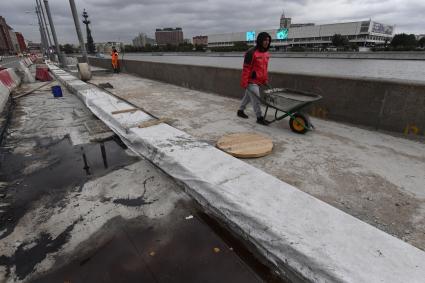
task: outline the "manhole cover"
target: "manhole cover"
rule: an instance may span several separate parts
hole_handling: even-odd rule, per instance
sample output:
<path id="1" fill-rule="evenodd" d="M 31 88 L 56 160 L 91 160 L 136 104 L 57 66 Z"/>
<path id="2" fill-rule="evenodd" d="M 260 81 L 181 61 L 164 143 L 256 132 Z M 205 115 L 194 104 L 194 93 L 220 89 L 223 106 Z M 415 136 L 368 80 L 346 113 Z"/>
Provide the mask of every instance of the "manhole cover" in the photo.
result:
<path id="1" fill-rule="evenodd" d="M 271 139 L 267 137 L 254 133 L 237 133 L 233 134 L 226 135 L 220 138 L 217 143 L 217 147 L 222 150 L 236 157 L 243 158 L 253 158 L 265 156 L 271 153 L 273 148 L 273 143 Z"/>

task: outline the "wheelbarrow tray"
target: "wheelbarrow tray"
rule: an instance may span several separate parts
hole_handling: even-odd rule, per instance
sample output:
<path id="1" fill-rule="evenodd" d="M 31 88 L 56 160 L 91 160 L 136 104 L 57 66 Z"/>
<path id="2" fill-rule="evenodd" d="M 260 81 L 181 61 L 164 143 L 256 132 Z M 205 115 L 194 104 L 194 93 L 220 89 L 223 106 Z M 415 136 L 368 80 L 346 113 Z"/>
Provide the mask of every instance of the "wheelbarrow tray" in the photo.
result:
<path id="1" fill-rule="evenodd" d="M 290 118 L 289 124 L 292 130 L 298 133 L 304 133 L 314 128 L 307 114 L 301 113 L 301 110 L 312 103 L 323 98 L 319 95 L 307 92 L 300 91 L 283 88 L 274 88 L 272 89 L 267 89 L 260 93 L 260 99 L 266 106 L 264 117 L 266 118 L 269 108 L 274 109 L 275 111 L 273 120 L 266 120 L 270 123 L 281 120 L 289 116 Z M 278 113 L 283 111 L 283 114 Z"/>
<path id="2" fill-rule="evenodd" d="M 320 95 L 299 91 L 283 88 L 275 88 L 266 90 L 261 93 L 261 99 L 266 106 L 282 111 L 282 112 L 293 113 L 318 100 L 322 98 Z"/>

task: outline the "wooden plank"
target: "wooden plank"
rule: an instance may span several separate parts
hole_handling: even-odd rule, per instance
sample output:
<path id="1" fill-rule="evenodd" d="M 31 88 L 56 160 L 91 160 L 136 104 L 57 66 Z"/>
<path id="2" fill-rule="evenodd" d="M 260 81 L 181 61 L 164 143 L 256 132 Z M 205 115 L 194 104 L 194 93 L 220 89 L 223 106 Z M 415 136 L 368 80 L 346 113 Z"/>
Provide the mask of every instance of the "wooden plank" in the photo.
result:
<path id="1" fill-rule="evenodd" d="M 161 118 L 159 119 L 151 120 L 144 122 L 139 125 L 138 124 L 138 128 L 145 128 L 160 124 L 160 123 L 164 123 L 169 122 L 172 120 L 168 118 Z"/>
<path id="2" fill-rule="evenodd" d="M 125 113 L 134 112 L 138 111 L 140 109 L 134 108 L 129 108 L 131 109 L 127 109 L 115 111 L 111 112 L 112 115 Z"/>
<path id="3" fill-rule="evenodd" d="M 17 99 L 28 95 L 48 85 L 54 82 L 56 82 L 56 80 L 51 80 L 53 81 L 50 81 L 41 85 L 41 86 L 35 88 L 23 94 L 12 96 L 12 98 Z"/>
<path id="4" fill-rule="evenodd" d="M 218 148 L 236 157 L 241 158 L 255 158 L 265 156 L 271 153 L 273 148 L 273 143 L 271 139 L 267 137 L 254 133 L 236 133 L 232 134 L 226 135 L 219 139 L 216 145 Z"/>

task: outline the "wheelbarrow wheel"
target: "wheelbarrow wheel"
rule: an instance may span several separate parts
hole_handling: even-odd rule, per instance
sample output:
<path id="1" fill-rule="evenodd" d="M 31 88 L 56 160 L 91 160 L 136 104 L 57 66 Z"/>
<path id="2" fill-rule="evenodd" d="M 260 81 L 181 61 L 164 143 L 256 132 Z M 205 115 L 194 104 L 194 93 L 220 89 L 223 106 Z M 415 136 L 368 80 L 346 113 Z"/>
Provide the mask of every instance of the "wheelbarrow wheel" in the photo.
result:
<path id="1" fill-rule="evenodd" d="M 292 131 L 299 134 L 305 134 L 308 130 L 309 126 L 309 122 L 307 118 L 303 115 L 299 113 L 295 113 L 290 119 L 289 124 Z"/>

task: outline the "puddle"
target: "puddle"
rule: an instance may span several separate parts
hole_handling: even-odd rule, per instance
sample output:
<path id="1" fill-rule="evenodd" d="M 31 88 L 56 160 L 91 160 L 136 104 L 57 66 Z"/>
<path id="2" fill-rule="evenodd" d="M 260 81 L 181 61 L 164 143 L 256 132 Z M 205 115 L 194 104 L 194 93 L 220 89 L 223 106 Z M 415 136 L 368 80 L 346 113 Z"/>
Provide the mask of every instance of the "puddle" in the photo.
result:
<path id="1" fill-rule="evenodd" d="M 179 201 L 169 215 L 154 220 L 141 216 L 131 220 L 125 220 L 119 217 L 111 220 L 79 247 L 91 247 L 91 250 L 77 251 L 78 255 L 71 255 L 72 261 L 33 281 L 46 283 L 53 282 L 113 282 L 240 282 L 248 283 L 255 282 L 284 282 L 270 275 L 271 271 L 254 260 L 251 255 L 243 251 L 243 247 L 237 239 L 211 227 L 207 216 L 198 211 L 193 201 Z M 189 215 L 193 215 L 193 218 L 185 219 Z M 246 256 L 252 257 L 248 262 Z"/>
<path id="2" fill-rule="evenodd" d="M 74 227 L 75 223 L 71 225 L 64 231 L 55 238 L 53 239 L 51 235 L 47 233 L 41 233 L 37 239 L 30 243 L 23 243 L 18 246 L 15 253 L 12 257 L 0 256 L 0 265 L 5 266 L 15 266 L 15 272 L 18 278 L 21 280 L 25 279 L 26 276 L 32 272 L 36 264 L 44 260 L 49 253 L 53 253 L 59 250 L 62 246 L 68 239 L 71 235 L 70 234 Z"/>
<path id="3" fill-rule="evenodd" d="M 3 230 L 0 239 L 4 238 L 12 232 L 15 226 L 33 202 L 47 195 L 52 199 L 48 200 L 59 204 L 67 192 L 81 186 L 90 179 L 99 177 L 137 161 L 138 157 L 131 156 L 126 153 L 120 140 L 116 138 L 100 143 L 95 143 L 73 146 L 68 137 L 61 140 L 41 139 L 37 140 L 37 144 L 30 153 L 24 155 L 12 153 L 1 148 L 0 173 L 0 181 L 8 183 L 7 187 L 0 192 L 6 195 L 6 200 L 11 206 L 0 215 L 0 222 Z M 31 173 L 25 174 L 24 170 L 27 165 L 44 164 Z"/>

